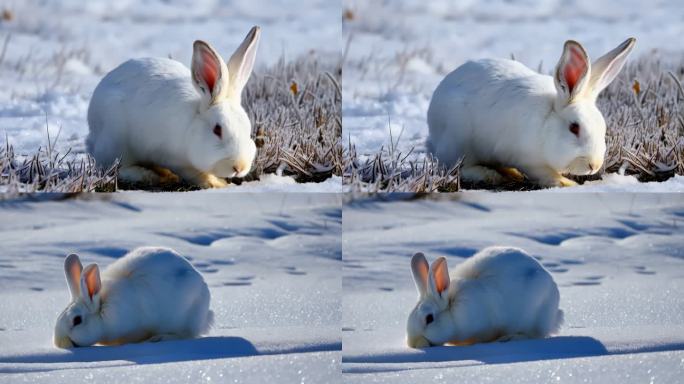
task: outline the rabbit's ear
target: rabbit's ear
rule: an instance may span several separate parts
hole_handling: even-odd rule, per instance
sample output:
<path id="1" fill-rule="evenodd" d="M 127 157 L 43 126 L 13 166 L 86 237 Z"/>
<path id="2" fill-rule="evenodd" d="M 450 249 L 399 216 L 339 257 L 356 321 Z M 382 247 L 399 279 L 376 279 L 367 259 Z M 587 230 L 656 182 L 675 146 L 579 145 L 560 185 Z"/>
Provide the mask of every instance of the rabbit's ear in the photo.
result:
<path id="1" fill-rule="evenodd" d="M 248 80 L 252 72 L 260 36 L 260 27 L 253 26 L 241 44 L 232 55 L 228 63 L 228 68 L 230 76 L 229 84 L 230 88 L 228 96 L 240 101 L 242 91 Z"/>
<path id="2" fill-rule="evenodd" d="M 430 266 L 429 275 L 429 287 L 432 295 L 436 298 L 440 298 L 444 299 L 447 297 L 443 295 L 448 289 L 450 282 L 448 271 L 447 262 L 444 257 L 440 257 Z"/>
<path id="3" fill-rule="evenodd" d="M 629 38 L 614 49 L 602 56 L 592 64 L 592 71 L 589 85 L 593 95 L 596 96 L 612 82 L 621 70 L 627 58 L 634 47 L 636 42 L 636 38 Z"/>
<path id="4" fill-rule="evenodd" d="M 69 254 L 65 259 L 64 264 L 64 268 L 66 280 L 70 291 L 72 300 L 76 299 L 80 294 L 79 284 L 83 267 L 79 259 L 78 255 L 74 254 Z"/>
<path id="5" fill-rule="evenodd" d="M 427 292 L 428 276 L 428 272 L 429 268 L 428 263 L 423 253 L 419 252 L 412 257 L 411 262 L 411 267 L 415 284 L 418 291 L 421 297 L 425 296 Z"/>
<path id="6" fill-rule="evenodd" d="M 210 45 L 203 41 L 198 40 L 193 43 L 192 72 L 193 83 L 207 105 L 213 104 L 224 97 L 227 90 L 228 75 L 226 65 L 222 59 Z"/>
<path id="7" fill-rule="evenodd" d="M 101 283 L 99 269 L 96 264 L 90 264 L 83 270 L 80 283 L 81 287 L 81 296 L 90 309 L 94 311 L 99 308 L 99 295 L 101 288 Z"/>
<path id="8" fill-rule="evenodd" d="M 567 104 L 573 101 L 576 96 L 582 94 L 587 87 L 591 69 L 591 65 L 585 50 L 579 43 L 570 40 L 565 43 L 562 55 L 555 69 L 554 81 L 560 100 Z"/>

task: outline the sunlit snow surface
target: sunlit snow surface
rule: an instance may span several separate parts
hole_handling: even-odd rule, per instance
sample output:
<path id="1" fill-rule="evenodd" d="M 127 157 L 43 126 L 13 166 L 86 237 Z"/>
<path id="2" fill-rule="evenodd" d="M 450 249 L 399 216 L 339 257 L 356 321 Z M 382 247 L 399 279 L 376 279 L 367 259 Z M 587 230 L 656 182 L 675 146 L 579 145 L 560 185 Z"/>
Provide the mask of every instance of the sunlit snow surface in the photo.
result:
<path id="1" fill-rule="evenodd" d="M 241 194 L 126 193 L 113 196 L 90 196 L 62 201 L 0 201 L 0 382 L 23 382 L 68 383 L 92 380 L 99 382 L 307 382 L 318 383 L 339 381 L 341 351 L 340 330 L 341 308 L 341 196 L 334 194 Z M 95 262 L 104 267 L 136 246 L 159 245 L 173 248 L 188 258 L 208 283 L 212 297 L 211 307 L 215 313 L 215 325 L 209 334 L 199 339 L 108 347 L 98 346 L 73 350 L 62 350 L 52 346 L 52 333 L 57 316 L 68 304 L 69 296 L 63 273 L 63 258 L 70 252 L 77 252 L 85 264 Z"/>
<path id="2" fill-rule="evenodd" d="M 403 201 L 397 195 L 389 201 L 357 200 L 345 206 L 343 230 L 344 273 L 343 278 L 343 369 L 345 382 L 459 382 L 519 382 L 672 383 L 681 380 L 684 342 L 684 196 L 677 194 L 592 194 L 466 193 L 456 197 Z M 435 347 L 424 350 L 410 349 L 405 344 L 406 320 L 418 297 L 410 271 L 410 257 L 421 250 L 430 261 L 445 255 L 451 268 L 483 248 L 492 245 L 508 245 L 521 247 L 540 260 L 559 285 L 561 299 L 560 306 L 565 312 L 565 323 L 559 335 L 546 339 L 484 344 L 467 347 Z"/>

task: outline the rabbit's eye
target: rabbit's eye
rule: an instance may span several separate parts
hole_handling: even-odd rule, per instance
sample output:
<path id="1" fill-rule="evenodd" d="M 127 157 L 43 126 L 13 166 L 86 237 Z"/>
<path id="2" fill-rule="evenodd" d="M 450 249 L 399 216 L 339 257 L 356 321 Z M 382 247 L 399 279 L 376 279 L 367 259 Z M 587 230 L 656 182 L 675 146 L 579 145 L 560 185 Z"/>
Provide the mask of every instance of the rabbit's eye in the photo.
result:
<path id="1" fill-rule="evenodd" d="M 432 314 L 428 314 L 426 317 L 426 325 L 427 325 L 433 322 L 434 320 L 434 318 Z"/>
<path id="2" fill-rule="evenodd" d="M 222 136 L 222 129 L 220 125 L 218 124 L 217 123 L 213 129 L 213 133 L 219 138 L 223 137 Z"/>
<path id="3" fill-rule="evenodd" d="M 578 123 L 574 122 L 569 125 L 569 129 L 575 136 L 579 136 L 580 131 L 580 127 Z"/>
<path id="4" fill-rule="evenodd" d="M 80 315 L 73 317 L 73 326 L 76 326 L 82 323 L 82 317 Z"/>

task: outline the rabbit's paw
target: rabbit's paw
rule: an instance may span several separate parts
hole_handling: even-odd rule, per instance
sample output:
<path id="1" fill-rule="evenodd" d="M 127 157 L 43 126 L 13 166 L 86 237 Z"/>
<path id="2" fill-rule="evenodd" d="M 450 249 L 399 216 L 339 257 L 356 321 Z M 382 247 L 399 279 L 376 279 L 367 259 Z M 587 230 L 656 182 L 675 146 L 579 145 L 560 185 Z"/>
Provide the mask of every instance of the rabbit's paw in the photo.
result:
<path id="1" fill-rule="evenodd" d="M 577 183 L 563 176 L 556 171 L 547 167 L 542 168 L 535 168 L 527 171 L 528 176 L 538 182 L 538 184 L 544 187 L 565 187 L 576 186 Z"/>
<path id="2" fill-rule="evenodd" d="M 575 186 L 579 185 L 574 181 L 563 176 L 562 175 L 559 179 L 559 185 L 562 187 L 568 187 Z"/>
<path id="3" fill-rule="evenodd" d="M 198 184 L 204 188 L 221 188 L 225 187 L 229 184 L 228 183 L 225 179 L 214 176 L 216 175 L 210 174 L 205 174 L 203 180 Z"/>

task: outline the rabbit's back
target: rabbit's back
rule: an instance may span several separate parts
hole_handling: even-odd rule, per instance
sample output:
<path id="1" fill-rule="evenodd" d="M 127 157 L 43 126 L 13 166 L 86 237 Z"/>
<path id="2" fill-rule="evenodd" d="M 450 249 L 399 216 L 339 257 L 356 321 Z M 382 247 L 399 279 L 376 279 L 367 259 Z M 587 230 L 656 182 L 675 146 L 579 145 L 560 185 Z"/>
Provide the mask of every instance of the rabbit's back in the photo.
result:
<path id="1" fill-rule="evenodd" d="M 139 161 L 154 160 L 144 158 L 149 153 L 155 153 L 152 148 L 164 148 L 169 145 L 168 138 L 179 135 L 189 126 L 197 111 L 199 97 L 192 84 L 189 70 L 182 64 L 174 60 L 161 58 L 145 58 L 128 60 L 107 74 L 97 86 L 92 96 L 88 111 L 89 135 L 87 139 L 88 150 L 102 165 L 109 165 L 118 157 L 135 159 Z M 172 153 L 176 148 L 167 148 Z"/>
<path id="2" fill-rule="evenodd" d="M 136 329 L 145 328 L 158 334 L 171 333 L 183 333 L 189 336 L 195 336 L 206 331 L 210 324 L 212 315 L 209 310 L 210 294 L 208 287 L 200 273 L 184 258 L 170 249 L 163 248 L 143 247 L 135 250 L 110 265 L 102 274 L 103 284 L 102 296 L 116 313 L 115 317 L 122 318 L 126 324 L 116 324 L 117 327 Z"/>
<path id="3" fill-rule="evenodd" d="M 451 165 L 463 156 L 484 163 L 498 164 L 505 163 L 512 158 L 519 158 L 521 153 L 533 152 L 538 146 L 534 127 L 543 126 L 543 120 L 553 106 L 555 92 L 552 78 L 536 73 L 517 61 L 498 59 L 486 59 L 467 62 L 446 76 L 435 90 L 428 111 L 429 138 L 428 143 L 429 150 L 443 162 Z"/>
<path id="4" fill-rule="evenodd" d="M 167 248 L 155 247 L 138 247 L 123 257 L 118 259 L 107 267 L 103 274 L 112 279 L 119 279 L 126 278 L 132 280 L 139 278 L 160 277 L 168 278 L 177 275 L 181 276 L 184 273 L 196 273 L 201 277 L 188 260 L 184 258 L 177 253 Z"/>
<path id="5" fill-rule="evenodd" d="M 557 330 L 560 324 L 559 299 L 558 289 L 550 274 L 545 270 L 537 260 L 517 248 L 490 247 L 470 258 L 453 270 L 454 284 L 458 302 L 467 307 L 454 306 L 454 316 L 464 316 L 462 323 L 469 326 L 500 330 L 504 334 L 513 334 L 520 333 L 542 338 Z"/>
<path id="6" fill-rule="evenodd" d="M 514 276 L 531 273 L 532 270 L 541 272 L 549 277 L 548 273 L 537 260 L 520 249 L 511 247 L 499 247 L 495 246 L 486 248 L 466 260 L 457 266 L 453 271 L 455 277 L 479 278 L 505 278 L 509 276 Z"/>

